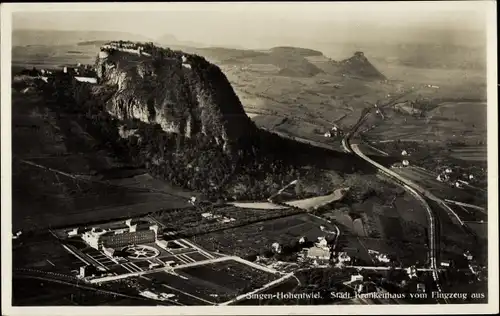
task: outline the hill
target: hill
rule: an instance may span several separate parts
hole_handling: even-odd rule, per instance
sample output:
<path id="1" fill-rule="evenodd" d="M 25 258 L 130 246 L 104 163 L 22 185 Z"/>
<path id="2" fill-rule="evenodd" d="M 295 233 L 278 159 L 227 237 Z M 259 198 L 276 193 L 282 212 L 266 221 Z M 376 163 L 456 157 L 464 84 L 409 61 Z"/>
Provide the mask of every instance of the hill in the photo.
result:
<path id="1" fill-rule="evenodd" d="M 103 84 L 117 85 L 118 92 L 114 94 L 107 108 L 110 114 L 120 119 L 137 119 L 143 122 L 159 124 L 165 132 L 178 133 L 188 138 L 198 133 L 203 133 L 228 150 L 242 139 L 253 133 L 254 125 L 246 115 L 238 98 L 220 69 L 199 56 L 161 48 L 150 44 L 144 45 L 145 55 L 138 55 L 123 50 L 103 47 L 101 51 L 107 56 L 96 60 L 97 75 Z"/>
<path id="2" fill-rule="evenodd" d="M 125 40 L 140 41 L 150 41 L 152 40 L 144 36 L 125 32 L 97 31 L 49 30 L 18 29 L 13 31 L 12 36 L 12 47 L 19 46 L 41 45 L 45 46 L 64 45 L 73 45 L 80 42 L 91 41 L 109 41 L 115 38 L 121 38 Z"/>
<path id="3" fill-rule="evenodd" d="M 332 188 L 333 180 L 346 173 L 373 172 L 372 168 L 363 161 L 344 153 L 331 151 L 297 142 L 257 128 L 246 115 L 240 102 L 231 85 L 220 69 L 199 56 L 157 47 L 153 45 L 124 42 L 114 42 L 103 46 L 95 64 L 99 79 L 99 85 L 80 83 L 63 74 L 59 75 L 44 88 L 46 96 L 62 112 L 85 117 L 98 127 L 103 142 L 111 144 L 116 156 L 125 158 L 139 166 L 145 166 L 150 173 L 175 185 L 199 192 L 210 198 L 239 199 L 266 199 L 287 183 L 298 178 L 318 179 L 309 195 L 327 194 Z M 140 47 L 144 48 L 141 54 L 136 50 Z M 335 174 L 333 178 L 324 174 Z"/>
<path id="4" fill-rule="evenodd" d="M 364 53 L 359 51 L 354 53 L 354 55 L 349 58 L 339 61 L 330 60 L 325 62 L 322 62 L 320 67 L 324 67 L 325 71 L 331 74 L 339 75 L 369 80 L 385 80 L 386 78 L 381 72 L 377 70 L 364 54 Z"/>

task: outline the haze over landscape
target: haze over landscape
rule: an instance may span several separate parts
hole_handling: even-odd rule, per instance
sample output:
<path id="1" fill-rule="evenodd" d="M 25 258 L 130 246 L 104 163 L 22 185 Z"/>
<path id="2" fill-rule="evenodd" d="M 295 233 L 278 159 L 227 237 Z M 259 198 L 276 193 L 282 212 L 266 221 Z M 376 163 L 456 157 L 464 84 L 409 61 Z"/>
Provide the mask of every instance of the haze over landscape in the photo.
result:
<path id="1" fill-rule="evenodd" d="M 381 3 L 336 3 L 168 4 L 162 10 L 146 3 L 138 12 L 125 5 L 100 4 L 100 10 L 35 10 L 12 13 L 12 138 L 14 303 L 18 305 L 195 305 L 448 304 L 488 302 L 488 206 L 486 126 L 486 6 L 443 2 L 405 4 Z M 289 298 L 250 297 L 247 293 L 274 294 L 281 292 L 291 293 Z M 24 290 L 42 288 L 41 281 L 49 283 L 42 294 L 27 295 Z M 465 292 L 466 298 L 446 296 L 452 292 Z M 299 293 L 321 293 L 316 297 L 301 297 Z"/>

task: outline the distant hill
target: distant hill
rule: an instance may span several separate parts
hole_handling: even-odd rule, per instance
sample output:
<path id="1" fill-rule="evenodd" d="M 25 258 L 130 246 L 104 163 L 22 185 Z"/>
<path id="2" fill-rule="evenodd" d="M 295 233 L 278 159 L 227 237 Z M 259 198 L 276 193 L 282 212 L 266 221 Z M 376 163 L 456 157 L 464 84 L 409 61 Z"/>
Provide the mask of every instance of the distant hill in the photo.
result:
<path id="1" fill-rule="evenodd" d="M 274 47 L 270 49 L 270 52 L 280 54 L 292 54 L 299 55 L 304 57 L 313 56 L 323 56 L 323 53 L 319 51 L 305 48 L 295 47 L 286 46 L 282 46 L 280 47 Z"/>
<path id="2" fill-rule="evenodd" d="M 366 79 L 377 79 L 381 80 L 386 79 L 384 75 L 377 70 L 370 62 L 366 57 L 363 52 L 358 51 L 351 57 L 347 59 L 343 60 L 339 62 L 333 62 L 338 68 L 338 74 Z"/>
<path id="3" fill-rule="evenodd" d="M 156 39 L 157 43 L 163 46 L 183 46 L 199 48 L 208 46 L 207 44 L 191 41 L 186 41 L 180 40 L 173 35 L 171 34 L 165 34 Z"/>
<path id="4" fill-rule="evenodd" d="M 97 41 L 109 41 L 118 38 L 125 40 L 149 42 L 154 40 L 147 37 L 140 35 L 124 32 L 94 31 L 77 31 L 69 30 L 65 31 L 57 30 L 40 30 L 20 29 L 18 30 L 14 30 L 12 36 L 12 46 L 36 46 L 41 45 L 45 46 L 68 45 L 75 45 L 82 42 Z"/>
<path id="5" fill-rule="evenodd" d="M 253 50 L 239 49 L 220 47 L 208 47 L 196 49 L 196 53 L 201 55 L 212 61 L 216 62 L 229 63 L 240 63 L 245 59 L 269 55 L 265 52 Z"/>
<path id="6" fill-rule="evenodd" d="M 261 64 L 273 65 L 279 68 L 278 75 L 296 77 L 310 77 L 324 72 L 324 71 L 308 61 L 304 56 L 318 55 L 322 56 L 322 52 L 302 48 L 288 47 L 276 47 L 265 51 L 255 50 L 249 50 L 228 48 L 216 47 L 210 47 L 208 48 L 196 49 L 196 53 L 205 57 L 215 63 L 236 64 L 248 65 L 255 64 Z"/>
<path id="7" fill-rule="evenodd" d="M 383 80 L 387 78 L 370 62 L 363 52 L 357 51 L 351 57 L 340 61 L 336 61 L 324 56 L 313 56 L 307 57 L 308 61 L 326 73 L 334 75 L 346 76 L 368 80 Z"/>

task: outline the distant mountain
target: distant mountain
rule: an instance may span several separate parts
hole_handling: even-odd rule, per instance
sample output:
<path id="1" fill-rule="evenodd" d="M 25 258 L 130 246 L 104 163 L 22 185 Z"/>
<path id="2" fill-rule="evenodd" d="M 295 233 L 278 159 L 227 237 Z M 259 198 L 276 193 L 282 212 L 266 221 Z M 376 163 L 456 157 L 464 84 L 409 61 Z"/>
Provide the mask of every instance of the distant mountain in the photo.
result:
<path id="1" fill-rule="evenodd" d="M 358 78 L 368 80 L 383 80 L 387 78 L 370 62 L 363 52 L 357 51 L 351 57 L 340 61 L 336 61 L 325 56 L 313 56 L 307 57 L 307 60 L 328 74 Z"/>
<path id="2" fill-rule="evenodd" d="M 19 29 L 13 31 L 12 38 L 12 46 L 36 46 L 41 45 L 45 46 L 74 45 L 82 42 L 97 41 L 110 41 L 118 38 L 125 40 L 148 42 L 153 41 L 153 40 L 147 37 L 140 35 L 124 32 L 96 31 L 50 30 L 41 30 Z"/>
<path id="3" fill-rule="evenodd" d="M 370 62 L 366 57 L 363 52 L 355 52 L 353 56 L 347 59 L 343 60 L 339 62 L 333 62 L 338 68 L 337 74 L 338 74 L 366 79 L 377 79 L 382 80 L 386 79 L 384 75 L 377 70 Z"/>
<path id="4" fill-rule="evenodd" d="M 209 46 L 207 44 L 191 41 L 185 41 L 177 39 L 174 35 L 170 34 L 166 34 L 156 39 L 156 42 L 161 45 L 166 46 L 181 46 L 200 48 Z"/>

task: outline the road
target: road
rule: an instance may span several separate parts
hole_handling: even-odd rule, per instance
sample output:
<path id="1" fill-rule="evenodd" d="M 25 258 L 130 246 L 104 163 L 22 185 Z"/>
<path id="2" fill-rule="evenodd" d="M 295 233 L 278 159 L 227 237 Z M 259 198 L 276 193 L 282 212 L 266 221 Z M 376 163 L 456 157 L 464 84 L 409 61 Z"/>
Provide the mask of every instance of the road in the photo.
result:
<path id="1" fill-rule="evenodd" d="M 411 194 L 423 205 L 427 212 L 429 219 L 429 254 L 430 266 L 433 270 L 433 277 L 436 282 L 438 288 L 441 292 L 441 288 L 439 284 L 438 261 L 438 246 L 436 240 L 436 220 L 433 211 L 423 197 L 420 195 L 418 190 L 414 188 L 414 183 L 408 180 L 391 170 L 370 159 L 360 151 L 357 144 L 349 144 L 353 152 L 363 159 L 370 163 L 382 172 L 391 178 L 396 180 L 397 184 L 402 184 L 407 191 Z M 420 190 L 425 192 L 426 190 L 417 186 Z"/>
<path id="2" fill-rule="evenodd" d="M 487 212 L 485 208 L 479 206 L 466 203 L 464 203 L 457 201 L 446 199 L 445 198 L 445 202 L 452 204 L 453 204 L 465 207 L 474 209 L 479 211 L 487 215 Z"/>
<path id="3" fill-rule="evenodd" d="M 355 154 L 359 157 L 372 165 L 395 181 L 401 185 L 421 203 L 425 208 L 429 218 L 429 258 L 430 268 L 437 287 L 440 292 L 441 288 L 439 280 L 438 257 L 439 253 L 438 251 L 439 243 L 435 240 L 440 236 L 436 236 L 436 221 L 435 216 L 432 210 L 421 194 L 435 201 L 440 205 L 450 210 L 459 220 L 461 222 L 458 216 L 441 200 L 436 197 L 425 189 L 421 187 L 391 170 L 374 161 L 363 153 L 362 153 L 357 144 L 351 144 L 351 138 L 357 131 L 367 118 L 370 113 L 371 108 L 366 108 L 358 121 L 345 136 L 342 143 L 346 150 Z M 406 92 L 398 96 L 382 107 L 388 106 L 410 92 Z"/>
<path id="4" fill-rule="evenodd" d="M 392 270 L 390 269 L 397 270 L 402 270 L 407 268 L 399 267 L 379 266 L 359 266 L 347 265 L 346 268 L 350 268 L 370 270 Z M 416 271 L 429 272 L 431 272 L 435 270 L 431 268 L 430 268 L 416 268 Z"/>

